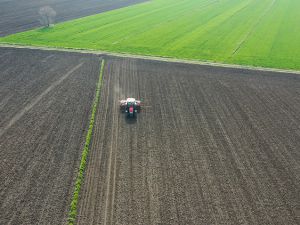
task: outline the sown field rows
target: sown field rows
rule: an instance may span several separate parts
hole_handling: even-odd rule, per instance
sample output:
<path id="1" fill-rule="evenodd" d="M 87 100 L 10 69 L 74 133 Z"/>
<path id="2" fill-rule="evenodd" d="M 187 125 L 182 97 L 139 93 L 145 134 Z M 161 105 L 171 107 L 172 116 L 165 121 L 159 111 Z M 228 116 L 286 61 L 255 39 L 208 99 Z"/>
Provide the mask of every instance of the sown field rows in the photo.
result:
<path id="1" fill-rule="evenodd" d="M 73 184 L 83 143 L 97 80 L 99 73 L 99 57 L 66 53 L 10 49 L 0 48 L 1 61 L 0 66 L 0 197 L 0 224 L 66 224 L 73 188 Z"/>
<path id="2" fill-rule="evenodd" d="M 106 62 L 100 105 L 96 117 L 94 134 L 84 184 L 79 200 L 78 224 L 235 224 L 299 224 L 299 196 L 300 179 L 299 175 L 300 119 L 299 89 L 300 79 L 298 75 L 230 69 L 132 59 L 108 58 Z M 127 96 L 141 98 L 143 102 L 143 109 L 136 121 L 126 120 L 124 115 L 119 112 L 118 101 Z"/>

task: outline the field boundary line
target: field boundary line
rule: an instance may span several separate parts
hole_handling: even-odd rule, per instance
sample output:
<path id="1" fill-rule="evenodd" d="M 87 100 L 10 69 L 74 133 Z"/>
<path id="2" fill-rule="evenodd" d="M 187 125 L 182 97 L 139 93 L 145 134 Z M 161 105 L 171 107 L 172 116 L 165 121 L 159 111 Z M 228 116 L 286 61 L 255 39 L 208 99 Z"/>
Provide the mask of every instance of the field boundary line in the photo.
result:
<path id="1" fill-rule="evenodd" d="M 63 82 L 67 77 L 83 65 L 83 63 L 81 63 L 71 69 L 64 75 L 57 80 L 55 81 L 45 90 L 24 107 L 21 111 L 17 112 L 10 120 L 3 129 L 0 130 L 0 137 L 12 126 L 26 113 L 30 110 L 45 96 L 57 86 Z"/>
<path id="2" fill-rule="evenodd" d="M 174 63 L 180 63 L 196 65 L 201 65 L 215 67 L 219 67 L 237 69 L 242 69 L 254 71 L 277 72 L 277 73 L 300 74 L 300 70 L 285 69 L 275 68 L 263 67 L 247 65 L 231 64 L 197 60 L 185 59 L 176 58 L 165 56 L 160 56 L 142 55 L 126 53 L 105 51 L 89 49 L 72 48 L 54 47 L 37 46 L 29 45 L 14 44 L 4 43 L 0 43 L 0 48 L 6 48 L 27 49 L 34 50 L 55 51 L 75 53 L 90 54 L 99 56 L 100 55 L 113 56 L 126 58 L 143 59 L 147 60 L 167 62 Z"/>
<path id="3" fill-rule="evenodd" d="M 77 214 L 78 208 L 77 210 L 79 196 L 81 188 L 84 178 L 84 174 L 86 167 L 87 159 L 90 148 L 91 138 L 92 138 L 93 130 L 95 119 L 97 108 L 100 97 L 100 92 L 102 84 L 102 80 L 104 68 L 105 61 L 106 60 L 102 59 L 101 64 L 99 78 L 96 88 L 96 92 L 92 106 L 92 111 L 90 119 L 88 131 L 86 135 L 85 142 L 82 153 L 81 157 L 80 164 L 75 183 L 74 191 L 72 196 L 72 200 L 71 200 L 68 218 L 68 224 L 70 225 L 74 225 L 76 220 Z"/>

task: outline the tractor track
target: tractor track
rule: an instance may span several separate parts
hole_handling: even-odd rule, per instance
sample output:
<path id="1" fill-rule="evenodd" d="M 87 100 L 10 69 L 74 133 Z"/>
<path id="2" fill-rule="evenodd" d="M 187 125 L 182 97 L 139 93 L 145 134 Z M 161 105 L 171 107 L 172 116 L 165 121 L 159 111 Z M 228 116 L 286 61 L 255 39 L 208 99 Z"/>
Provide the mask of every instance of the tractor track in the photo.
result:
<path id="1" fill-rule="evenodd" d="M 106 193 L 105 207 L 104 218 L 104 224 L 108 224 L 111 225 L 113 216 L 115 191 L 116 179 L 116 158 L 118 146 L 118 130 L 119 126 L 114 126 L 112 131 L 111 142 L 109 152 L 108 166 L 107 179 L 106 184 L 107 182 Z M 118 124 L 118 121 L 119 115 L 113 112 L 112 117 L 112 123 L 114 124 Z M 118 111 L 118 106 L 116 101 L 114 101 L 112 106 L 111 107 L 113 111 L 114 112 Z M 118 84 L 116 84 L 116 88 L 118 88 Z"/>
<path id="2" fill-rule="evenodd" d="M 66 78 L 84 64 L 82 63 L 80 63 L 68 71 L 66 74 L 59 78 L 60 79 L 56 81 L 52 84 L 44 91 L 34 99 L 13 117 L 1 130 L 0 133 L 0 137 L 13 125 L 27 112 L 30 110 L 53 89 L 65 80 Z"/>

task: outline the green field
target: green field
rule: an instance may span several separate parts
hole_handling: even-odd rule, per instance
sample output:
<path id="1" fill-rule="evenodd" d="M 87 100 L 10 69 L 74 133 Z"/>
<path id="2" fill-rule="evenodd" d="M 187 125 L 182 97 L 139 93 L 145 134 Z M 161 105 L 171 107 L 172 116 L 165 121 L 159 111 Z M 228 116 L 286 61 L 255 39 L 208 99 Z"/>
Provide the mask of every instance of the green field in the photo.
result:
<path id="1" fill-rule="evenodd" d="M 0 42 L 42 46 L 61 47 L 102 50 L 114 52 L 122 52 L 135 54 L 161 56 L 188 59 L 269 67 L 277 68 L 300 69 L 300 0 L 294 0 L 158 0 L 151 1 L 128 7 L 78 19 L 58 24 L 51 28 L 38 29 L 8 36 L 0 39 Z"/>

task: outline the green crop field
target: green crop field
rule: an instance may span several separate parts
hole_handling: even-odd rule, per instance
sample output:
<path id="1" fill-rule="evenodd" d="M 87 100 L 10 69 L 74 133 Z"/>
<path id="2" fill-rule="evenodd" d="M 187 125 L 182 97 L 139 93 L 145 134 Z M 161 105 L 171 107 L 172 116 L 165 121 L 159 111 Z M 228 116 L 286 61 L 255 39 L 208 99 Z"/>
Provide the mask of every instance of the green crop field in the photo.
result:
<path id="1" fill-rule="evenodd" d="M 42 46 L 61 47 L 102 50 L 116 52 L 120 52 L 145 55 L 164 56 L 178 58 L 260 66 L 277 68 L 300 69 L 300 0 L 294 0 L 158 0 L 151 1 L 128 7 L 78 19 L 58 24 L 50 28 L 41 28 L 0 38 L 0 42 Z"/>

